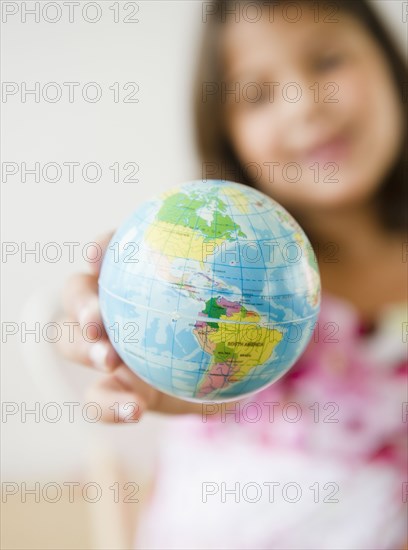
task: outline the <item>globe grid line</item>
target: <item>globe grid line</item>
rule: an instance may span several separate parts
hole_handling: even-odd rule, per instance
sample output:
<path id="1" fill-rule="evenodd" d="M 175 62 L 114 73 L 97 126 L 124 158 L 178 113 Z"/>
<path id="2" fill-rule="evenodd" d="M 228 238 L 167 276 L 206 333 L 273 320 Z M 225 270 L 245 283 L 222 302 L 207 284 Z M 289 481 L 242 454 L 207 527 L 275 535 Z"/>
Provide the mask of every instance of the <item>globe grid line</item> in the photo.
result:
<path id="1" fill-rule="evenodd" d="M 141 354 L 137 354 L 137 353 L 133 351 L 129 351 L 129 355 L 131 355 L 139 359 L 139 360 L 143 358 Z M 189 372 L 188 370 L 178 367 L 174 367 L 174 370 L 183 373 Z M 158 361 L 155 361 L 151 360 L 150 362 L 161 367 L 165 366 L 164 364 Z M 189 361 L 189 363 L 192 363 L 198 365 L 202 365 L 202 362 L 198 361 Z M 159 353 L 158 354 L 152 353 L 152 355 L 158 358 L 164 357 L 163 356 L 163 355 Z M 203 375 L 206 371 L 206 368 L 199 368 L 201 369 L 196 369 L 199 370 Z M 224 377 L 224 375 L 215 373 L 214 372 L 213 376 L 220 376 Z M 286 372 L 285 370 L 284 373 Z"/>
<path id="2" fill-rule="evenodd" d="M 270 212 L 274 212 L 275 209 L 269 209 L 264 211 L 257 213 L 259 212 L 252 212 L 251 215 L 255 216 L 262 217 L 262 219 L 266 219 L 262 216 Z M 141 223 L 145 223 L 149 221 L 148 218 L 144 218 L 140 216 L 136 211 L 135 214 L 135 219 Z M 284 239 L 291 236 L 293 234 L 290 232 L 287 234 L 281 235 L 278 237 L 274 237 L 277 239 Z M 248 219 L 248 215 L 247 214 L 235 215 L 235 212 L 234 214 L 234 218 L 239 217 L 246 219 Z M 257 238 L 258 243 L 259 242 L 268 241 L 268 239 L 263 239 Z M 178 256 L 173 256 L 176 257 Z"/>
<path id="3" fill-rule="evenodd" d="M 193 232 L 192 233 L 190 241 L 190 248 L 194 235 L 194 231 L 197 231 L 198 217 L 197 215 Z M 195 395 L 197 392 L 198 386 L 200 379 L 198 368 L 197 373 L 195 385 Z M 178 312 L 180 308 L 181 291 L 178 294 L 177 307 L 176 311 Z M 201 352 L 201 357 L 200 364 L 202 364 L 205 359 L 205 351 L 202 347 Z M 184 257 L 184 268 L 186 268 L 188 260 L 187 256 L 185 259 Z M 173 338 L 172 347 L 172 352 L 174 348 L 174 340 Z M 190 201 L 191 205 L 192 201 Z"/>
<path id="4" fill-rule="evenodd" d="M 267 270 L 284 269 L 288 269 L 288 266 L 284 264 L 278 264 L 280 265 L 265 267 L 261 267 L 251 266 L 251 270 L 260 270 L 264 271 Z M 220 267 L 224 266 L 224 263 L 215 263 L 215 254 L 213 262 L 205 261 L 201 262 L 205 265 L 209 264 L 213 266 Z M 286 235 L 275 237 L 276 242 L 281 240 L 283 241 L 288 237 L 292 235 L 290 234 Z M 186 259 L 182 257 L 175 255 L 167 254 L 168 258 L 179 259 Z M 155 262 L 151 262 L 150 265 L 158 267 L 159 261 Z M 122 272 L 126 273 L 126 270 L 124 270 L 118 265 L 117 269 Z M 260 242 L 270 242 L 270 240 L 265 239 L 263 240 L 259 239 Z M 236 278 L 231 277 L 232 280 L 240 280 L 238 277 Z M 169 234 L 173 235 L 173 231 L 170 231 Z M 151 278 L 148 277 L 143 277 L 147 280 Z M 235 242 L 240 243 L 240 240 Z M 294 261 L 292 265 L 296 263 Z"/>
<path id="5" fill-rule="evenodd" d="M 100 288 L 107 294 L 120 301 L 141 309 L 148 309 L 153 312 L 159 313 L 170 316 L 174 315 L 177 311 L 164 311 L 160 309 L 153 308 L 146 305 L 136 303 L 114 293 L 113 293 L 101 285 Z M 257 324 L 268 325 L 267 321 L 256 322 L 234 321 L 223 319 L 221 322 L 228 324 L 235 324 L 250 325 Z M 279 324 L 288 324 L 309 319 L 316 315 L 312 314 L 306 316 L 284 321 L 275 321 Z M 303 296 L 306 294 L 294 293 L 291 295 L 286 294 L 282 295 L 269 296 L 263 295 L 252 295 L 255 296 L 260 296 L 266 300 L 276 298 L 280 296 Z M 191 317 L 187 315 L 183 315 L 183 318 L 194 320 L 202 320 L 202 318 L 196 317 Z M 218 318 L 207 317 L 205 318 L 212 322 L 220 322 Z M 221 296 L 226 296 L 226 294 L 222 294 Z M 249 293 L 248 296 L 252 296 Z"/>
<path id="6" fill-rule="evenodd" d="M 244 392 L 247 386 L 251 386 L 252 379 L 255 377 L 255 373 L 258 367 L 254 367 L 251 372 L 246 378 L 246 382 L 243 387 Z M 249 216 L 247 214 L 247 220 L 250 225 L 254 235 L 256 235 L 255 229 Z M 265 278 L 262 285 L 264 285 L 266 280 L 268 292 L 270 294 L 269 282 L 269 278 Z M 262 247 L 259 248 L 260 252 L 264 267 L 265 267 L 265 261 L 262 250 Z M 271 302 L 268 299 L 268 320 L 271 316 L 270 306 Z M 276 354 L 276 349 L 279 345 L 279 342 L 272 351 L 271 356 Z M 260 354 L 258 358 L 258 362 L 259 364 L 261 359 L 263 350 L 260 350 Z M 241 273 L 242 281 L 243 279 L 242 262 L 240 262 Z M 265 218 L 258 212 L 258 216 L 262 218 L 263 222 L 265 223 Z M 242 289 L 242 294 L 245 295 L 244 289 Z M 267 224 L 264 225 L 267 227 Z"/>
<path id="7" fill-rule="evenodd" d="M 286 353 L 288 348 L 288 339 L 286 338 L 282 338 L 283 342 L 285 343 L 281 346 L 284 347 L 282 354 L 284 357 Z M 293 292 L 291 295 L 292 306 L 291 310 L 293 311 L 294 307 L 294 303 Z M 288 270 L 288 266 L 283 265 L 283 266 L 288 274 L 288 272 L 291 273 Z M 286 373 L 292 365 L 289 365 L 282 375 Z M 265 221 L 263 214 L 259 214 L 263 219 Z M 270 301 L 269 303 L 269 313 L 270 311 Z M 274 351 L 276 354 L 276 347 Z M 269 279 L 268 281 L 268 286 L 269 284 Z M 289 278 L 285 279 L 288 280 Z"/>
<path id="8" fill-rule="evenodd" d="M 262 380 L 264 383 L 255 391 L 260 391 L 270 385 L 270 375 L 265 373 L 258 376 L 258 380 Z M 279 367 L 283 360 L 279 360 L 273 366 L 273 372 L 278 372 L 279 374 L 274 380 L 274 382 L 286 374 L 287 370 L 283 370 Z M 149 378 L 141 374 L 137 374 L 150 385 L 153 381 L 157 381 L 153 377 Z M 163 369 L 166 365 L 157 361 L 149 360 L 153 365 L 157 365 L 158 370 Z M 196 402 L 205 402 L 199 398 L 183 396 L 181 398 Z M 184 374 L 189 371 L 174 366 L 174 370 Z M 253 389 L 247 392 L 242 392 L 241 398 L 253 393 Z M 237 400 L 237 397 L 227 397 L 225 400 L 223 397 L 223 401 L 230 401 Z M 130 352 L 130 354 L 140 361 L 141 357 L 134 352 Z M 198 368 L 197 371 L 203 375 L 207 372 L 206 369 Z M 163 389 L 161 391 L 169 395 L 174 395 L 169 390 Z M 212 376 L 223 377 L 226 375 L 214 373 Z M 201 362 L 192 362 L 200 366 L 201 366 Z M 156 354 L 156 357 L 163 357 L 160 354 Z M 210 398 L 207 402 L 213 402 Z"/>
<path id="9" fill-rule="evenodd" d="M 243 389 L 248 385 L 250 386 L 251 382 L 254 377 L 257 370 L 257 366 L 254 366 L 246 377 L 245 380 L 246 383 L 244 384 Z M 245 282 L 242 266 L 241 260 L 239 263 L 239 267 L 241 275 L 242 286 L 241 290 L 242 298 L 245 294 L 244 287 L 245 286 Z M 245 215 L 250 225 L 254 235 L 256 235 L 255 230 L 249 216 Z M 259 351 L 259 355 L 257 359 L 257 363 L 259 363 L 263 353 L 264 347 L 263 345 Z M 229 200 L 228 195 L 225 197 L 230 211 L 232 214 L 232 209 Z M 264 259 L 261 246 L 260 251 L 261 255 L 264 265 L 265 265 Z M 270 304 L 268 301 L 268 319 L 270 316 Z M 239 245 L 238 235 L 236 238 L 237 245 Z M 274 353 L 274 350 L 271 351 Z M 269 289 L 269 282 L 268 287 Z M 232 359 L 231 364 L 232 366 Z"/>
<path id="10" fill-rule="evenodd" d="M 171 357 L 170 361 L 171 367 L 171 372 L 174 373 L 173 357 L 174 359 L 174 347 L 176 335 L 176 327 L 175 324 L 173 328 L 174 332 L 174 336 L 171 343 Z M 166 242 L 167 243 L 174 232 L 178 224 L 184 215 L 185 211 L 183 208 L 180 216 L 177 220 L 177 224 L 173 224 L 173 228 Z M 197 229 L 198 219 L 198 215 L 195 222 L 194 229 L 192 232 L 189 244 L 191 249 L 191 244 L 194 237 L 194 233 Z M 181 292 L 179 292 L 177 298 L 177 304 L 176 311 L 178 312 L 180 308 L 180 304 Z M 184 258 L 184 268 L 187 266 L 188 257 Z M 203 361 L 204 355 L 204 350 L 202 350 L 201 358 Z M 173 376 L 171 376 L 172 389 L 174 389 L 173 382 Z M 192 204 L 194 199 L 189 197 L 190 199 L 189 205 Z M 196 381 L 196 391 L 197 387 L 198 381 Z M 157 220 L 158 211 L 156 214 L 156 218 Z M 181 275 L 182 280 L 184 275 Z M 195 212 L 193 208 L 191 210 Z"/>
<path id="11" fill-rule="evenodd" d="M 172 330 L 174 331 L 174 336 L 171 343 L 172 347 L 170 359 L 170 368 L 171 372 L 170 381 L 172 390 L 174 391 L 173 378 L 172 373 L 173 375 L 173 366 L 174 346 L 175 334 L 175 330 L 172 326 Z M 173 224 L 173 228 L 168 233 L 166 241 L 166 245 L 168 243 L 174 232 L 177 224 Z M 148 304 L 150 304 L 151 297 L 153 285 L 155 281 L 155 277 L 152 277 L 151 282 L 149 295 L 148 300 Z M 185 212 L 182 209 L 180 216 L 177 220 L 178 223 L 181 220 Z M 149 311 L 147 309 L 146 324 L 146 328 L 148 325 Z M 145 357 L 147 357 L 146 338 L 145 339 L 144 345 L 145 349 Z M 157 271 L 157 267 L 159 260 L 155 263 L 155 274 Z M 156 220 L 160 208 L 155 214 L 154 219 Z M 147 365 L 148 370 L 151 371 L 150 367 Z M 179 304 L 180 297 L 179 296 L 178 303 Z M 190 203 L 191 205 L 192 201 L 191 199 Z"/>
<path id="12" fill-rule="evenodd" d="M 194 394 L 197 395 L 199 381 L 202 380 L 203 376 L 199 377 L 198 375 L 197 379 Z M 216 236 L 217 222 L 217 217 L 213 211 L 213 217 L 215 225 L 215 229 L 214 233 Z M 214 273 L 214 269 L 215 255 L 213 255 L 212 269 Z M 204 346 L 202 346 L 202 352 L 203 350 L 202 359 L 206 358 L 204 357 L 205 350 Z M 211 362 L 211 356 L 209 360 L 208 368 L 210 368 Z M 219 188 L 217 188 L 217 197 L 218 199 L 219 192 Z M 211 296 L 213 296 L 213 289 L 211 289 Z M 208 337 L 208 336 L 206 332 L 206 341 Z M 208 320 L 207 322 L 206 321 L 208 327 Z"/>

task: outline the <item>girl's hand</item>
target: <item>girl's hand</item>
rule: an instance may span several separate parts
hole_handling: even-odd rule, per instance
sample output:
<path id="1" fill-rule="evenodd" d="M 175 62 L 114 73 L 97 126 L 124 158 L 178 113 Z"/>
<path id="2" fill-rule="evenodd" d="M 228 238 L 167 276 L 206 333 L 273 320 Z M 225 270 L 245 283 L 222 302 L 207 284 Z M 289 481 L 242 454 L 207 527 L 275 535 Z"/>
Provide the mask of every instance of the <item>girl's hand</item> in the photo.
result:
<path id="1" fill-rule="evenodd" d="M 64 288 L 63 299 L 64 321 L 77 322 L 81 326 L 75 325 L 74 336 L 70 341 L 66 336 L 59 344 L 60 352 L 70 360 L 99 370 L 105 374 L 100 380 L 88 393 L 89 398 L 100 405 L 102 410 L 102 420 L 108 422 L 133 422 L 138 420 L 145 410 L 175 414 L 202 413 L 202 405 L 187 402 L 170 396 L 155 389 L 139 378 L 123 363 L 111 344 L 104 328 L 99 309 L 98 298 L 98 278 L 102 261 L 92 264 L 91 274 L 76 274 L 69 279 Z M 98 241 L 104 252 L 112 234 Z M 95 343 L 87 342 L 82 335 L 82 328 L 87 324 L 87 339 L 94 339 Z M 94 323 L 100 327 L 100 333 L 97 326 L 88 323 Z M 102 337 L 98 337 L 102 332 Z"/>

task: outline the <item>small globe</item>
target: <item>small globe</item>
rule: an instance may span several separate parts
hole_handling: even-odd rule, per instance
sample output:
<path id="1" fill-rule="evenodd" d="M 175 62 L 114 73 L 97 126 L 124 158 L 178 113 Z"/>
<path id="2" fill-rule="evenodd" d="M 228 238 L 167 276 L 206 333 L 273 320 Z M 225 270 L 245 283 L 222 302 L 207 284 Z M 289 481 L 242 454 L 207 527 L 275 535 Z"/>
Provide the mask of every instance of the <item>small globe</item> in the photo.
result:
<path id="1" fill-rule="evenodd" d="M 178 186 L 140 205 L 114 235 L 104 257 L 99 282 L 99 292 L 102 317 L 111 342 L 124 362 L 141 378 L 159 390 L 176 397 L 192 401 L 222 402 L 242 398 L 267 386 L 285 374 L 299 357 L 310 339 L 318 316 L 320 300 L 320 278 L 313 250 L 301 227 L 283 207 L 259 191 L 238 183 L 214 180 L 200 180 Z"/>

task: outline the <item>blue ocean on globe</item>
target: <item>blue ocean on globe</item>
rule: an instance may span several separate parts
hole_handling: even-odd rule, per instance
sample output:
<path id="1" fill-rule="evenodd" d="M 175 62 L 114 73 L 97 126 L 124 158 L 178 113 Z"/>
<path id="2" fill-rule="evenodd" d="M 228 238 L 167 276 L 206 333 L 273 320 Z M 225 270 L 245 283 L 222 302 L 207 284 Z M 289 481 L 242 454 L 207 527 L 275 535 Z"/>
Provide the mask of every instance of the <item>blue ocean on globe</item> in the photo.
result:
<path id="1" fill-rule="evenodd" d="M 238 183 L 215 180 L 199 180 L 177 186 L 140 205 L 113 236 L 104 257 L 99 280 L 99 293 L 102 318 L 111 342 L 124 362 L 142 379 L 161 391 L 182 399 L 200 402 L 219 402 L 240 399 L 269 385 L 286 373 L 299 357 L 309 341 L 319 313 L 320 297 L 320 279 L 315 255 L 305 233 L 291 215 L 278 203 L 259 191 Z"/>

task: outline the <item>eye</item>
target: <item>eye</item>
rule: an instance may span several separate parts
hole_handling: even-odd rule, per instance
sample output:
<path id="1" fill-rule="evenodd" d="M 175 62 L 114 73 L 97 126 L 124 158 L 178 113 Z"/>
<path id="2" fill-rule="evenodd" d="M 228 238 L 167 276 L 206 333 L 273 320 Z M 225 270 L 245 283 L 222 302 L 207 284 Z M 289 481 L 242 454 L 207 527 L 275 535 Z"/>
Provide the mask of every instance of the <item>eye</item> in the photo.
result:
<path id="1" fill-rule="evenodd" d="M 263 92 L 262 92 L 255 98 L 250 99 L 252 100 L 247 100 L 248 104 L 249 102 L 249 107 L 254 107 L 259 106 L 267 102 L 267 98 L 265 93 Z"/>
<path id="2" fill-rule="evenodd" d="M 248 96 L 246 99 L 247 106 L 250 108 L 255 108 L 269 103 L 270 101 L 268 90 L 263 86 L 259 85 L 257 94 L 251 94 L 251 97 Z"/>
<path id="3" fill-rule="evenodd" d="M 317 60 L 315 64 L 315 68 L 320 71 L 327 71 L 335 68 L 339 66 L 343 61 L 343 56 L 340 54 L 332 54 L 323 57 Z"/>

